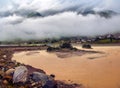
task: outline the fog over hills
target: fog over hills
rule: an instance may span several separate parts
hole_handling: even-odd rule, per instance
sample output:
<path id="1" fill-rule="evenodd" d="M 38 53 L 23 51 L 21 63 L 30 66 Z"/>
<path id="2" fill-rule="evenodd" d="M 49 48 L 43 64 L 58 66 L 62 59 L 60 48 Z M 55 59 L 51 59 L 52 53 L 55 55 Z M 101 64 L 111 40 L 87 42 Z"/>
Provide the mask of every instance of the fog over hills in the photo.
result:
<path id="1" fill-rule="evenodd" d="M 52 38 L 56 38 L 74 36 L 93 36 L 111 33 L 116 33 L 120 32 L 120 24 L 119 26 L 120 20 L 120 7 L 119 5 L 120 1 L 116 0 L 86 0 L 88 1 L 82 0 L 12 0 L 8 2 L 7 0 L 6 1 L 1 7 L 0 12 L 0 39 L 0 41 L 12 40 L 17 39 L 27 40 L 30 39 L 37 39 Z"/>

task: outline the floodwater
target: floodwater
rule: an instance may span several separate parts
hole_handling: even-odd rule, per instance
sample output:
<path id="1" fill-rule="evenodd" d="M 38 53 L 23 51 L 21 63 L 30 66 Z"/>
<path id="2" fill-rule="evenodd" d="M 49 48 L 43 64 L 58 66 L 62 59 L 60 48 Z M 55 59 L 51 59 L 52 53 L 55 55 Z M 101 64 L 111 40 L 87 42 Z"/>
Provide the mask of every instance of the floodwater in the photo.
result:
<path id="1" fill-rule="evenodd" d="M 69 82 L 77 83 L 82 84 L 87 88 L 120 88 L 120 46 L 94 46 L 92 50 L 105 52 L 103 53 L 105 54 L 86 54 L 82 56 L 76 56 L 65 58 L 59 58 L 53 53 L 49 53 L 44 50 L 40 51 L 31 51 L 15 53 L 13 59 L 17 61 L 22 63 L 31 65 L 34 67 L 42 69 L 48 74 L 55 74 L 57 79 Z M 76 48 L 80 48 L 80 49 L 82 48 L 78 47 Z"/>

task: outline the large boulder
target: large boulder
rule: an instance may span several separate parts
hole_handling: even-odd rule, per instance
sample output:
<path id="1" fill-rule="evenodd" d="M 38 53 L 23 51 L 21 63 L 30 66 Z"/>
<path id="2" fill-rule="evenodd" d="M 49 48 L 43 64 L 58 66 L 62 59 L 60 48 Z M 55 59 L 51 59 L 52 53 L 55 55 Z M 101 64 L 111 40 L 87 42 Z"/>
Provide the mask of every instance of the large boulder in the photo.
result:
<path id="1" fill-rule="evenodd" d="M 37 82 L 41 81 L 42 85 L 46 85 L 45 84 L 48 80 L 49 79 L 47 75 L 43 73 L 37 72 L 33 72 L 31 75 L 31 79 L 36 82 Z"/>
<path id="2" fill-rule="evenodd" d="M 23 82 L 21 83 L 23 83 L 27 81 L 28 71 L 28 69 L 24 66 L 18 66 L 20 67 L 16 67 L 13 75 L 13 83 Z"/>

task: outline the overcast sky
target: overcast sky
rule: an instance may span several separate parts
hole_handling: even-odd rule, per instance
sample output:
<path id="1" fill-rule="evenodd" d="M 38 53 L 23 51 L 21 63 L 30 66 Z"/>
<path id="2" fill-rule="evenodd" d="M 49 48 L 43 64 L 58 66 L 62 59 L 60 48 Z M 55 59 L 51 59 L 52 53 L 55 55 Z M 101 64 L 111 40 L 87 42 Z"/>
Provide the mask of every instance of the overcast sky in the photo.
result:
<path id="1" fill-rule="evenodd" d="M 108 8 L 110 9 L 119 10 L 120 7 L 119 2 L 120 4 L 120 0 L 0 0 L 0 6 L 4 8 L 6 7 L 9 8 L 7 7 L 11 8 L 10 7 L 12 8 L 12 6 L 14 10 L 15 9 L 14 6 L 15 4 L 20 7 L 22 8 L 26 7 L 30 7 L 31 8 L 30 6 L 35 6 L 32 8 L 37 8 L 39 5 L 39 9 L 48 9 L 61 6 L 66 6 L 64 7 L 75 5 L 84 5 L 82 4 L 89 5 L 95 5 L 93 6 L 100 8 L 98 7 L 108 9 Z"/>
<path id="2" fill-rule="evenodd" d="M 8 40 L 21 39 L 25 40 L 29 39 L 33 39 L 52 38 L 58 38 L 64 36 L 75 36 L 79 35 L 83 36 L 89 36 L 100 35 L 110 33 L 120 32 L 120 24 L 119 26 L 120 20 L 120 16 L 118 15 L 116 15 L 108 19 L 98 16 L 99 15 L 90 14 L 86 16 L 80 15 L 82 14 L 76 14 L 80 11 L 83 11 L 87 9 L 98 11 L 110 10 L 120 13 L 120 0 L 0 0 L 0 16 L 2 13 L 2 16 L 0 18 L 0 41 Z M 17 15 L 15 12 L 18 11 L 24 14 L 24 13 L 28 13 L 29 11 L 38 12 L 42 14 L 43 15 L 47 15 L 49 16 L 37 18 L 27 18 L 21 15 Z M 14 13 L 11 15 L 9 15 L 9 13 Z M 55 14 L 53 15 L 49 15 L 50 14 Z"/>

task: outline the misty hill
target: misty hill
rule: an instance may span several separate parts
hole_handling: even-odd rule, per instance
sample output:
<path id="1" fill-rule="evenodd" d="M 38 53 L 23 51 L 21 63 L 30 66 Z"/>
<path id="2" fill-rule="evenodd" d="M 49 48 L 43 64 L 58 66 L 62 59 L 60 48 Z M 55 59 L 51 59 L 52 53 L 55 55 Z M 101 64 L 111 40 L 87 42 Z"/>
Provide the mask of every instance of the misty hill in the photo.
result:
<path id="1" fill-rule="evenodd" d="M 32 12 L 27 15 L 28 18 L 33 17 L 42 17 L 42 15 L 38 12 Z"/>
<path id="2" fill-rule="evenodd" d="M 22 10 L 23 11 L 19 11 L 9 12 L 11 11 L 0 12 L 0 17 L 4 17 L 13 16 L 14 14 L 18 16 L 31 18 L 32 17 L 41 17 L 42 15 L 38 12 L 34 11 L 30 11 Z"/>
<path id="3" fill-rule="evenodd" d="M 101 11 L 96 13 L 102 17 L 109 18 L 115 15 L 117 15 L 117 13 L 111 10 L 107 10 L 105 11 Z"/>
<path id="4" fill-rule="evenodd" d="M 101 17 L 109 18 L 113 16 L 119 14 L 111 10 L 106 10 L 100 11 L 88 10 L 84 10 L 83 12 L 79 11 L 81 12 L 78 12 L 78 14 L 81 14 L 85 16 L 90 14 L 95 15 L 99 15 Z"/>
<path id="5" fill-rule="evenodd" d="M 5 12 L 0 12 L 0 17 L 7 17 L 13 14 L 8 11 Z"/>

